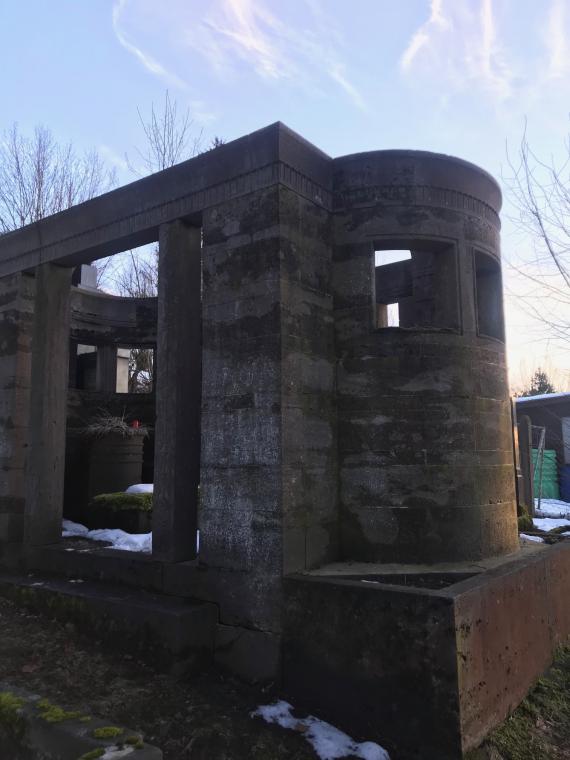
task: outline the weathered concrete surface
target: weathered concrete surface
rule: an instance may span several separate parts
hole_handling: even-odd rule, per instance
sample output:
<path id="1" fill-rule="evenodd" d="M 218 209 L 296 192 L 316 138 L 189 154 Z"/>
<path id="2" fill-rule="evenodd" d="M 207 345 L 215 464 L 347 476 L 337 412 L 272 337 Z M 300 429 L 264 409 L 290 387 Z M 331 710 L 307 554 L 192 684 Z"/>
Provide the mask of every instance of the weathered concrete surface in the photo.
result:
<path id="1" fill-rule="evenodd" d="M 470 164 L 443 156 L 411 151 L 382 151 L 335 159 L 334 194 L 335 222 L 333 275 L 336 341 L 338 356 L 337 388 L 338 392 L 341 549 L 344 559 L 390 562 L 432 562 L 479 558 L 512 552 L 518 544 L 513 470 L 511 422 L 504 344 L 478 332 L 474 261 L 479 256 L 490 260 L 498 273 L 500 190 L 490 176 Z M 400 293 L 400 327 L 376 329 L 376 303 L 385 304 Z M 374 250 L 397 249 L 411 250 L 412 260 L 387 267 L 387 281 L 383 280 L 384 267 L 374 268 Z M 493 315 L 503 325 L 499 279 Z"/>
<path id="2" fill-rule="evenodd" d="M 47 612 L 64 622 L 72 622 L 81 631 L 96 636 L 111 647 L 150 658 L 156 665 L 167 667 L 175 663 L 185 663 L 189 669 L 197 670 L 211 662 L 218 616 L 216 607 L 212 604 L 88 581 L 77 583 L 75 579 L 49 579 L 39 576 L 24 576 L 1 574 L 0 579 L 0 594 L 34 610 Z"/>
<path id="3" fill-rule="evenodd" d="M 232 626 L 217 624 L 214 653 L 215 662 L 224 667 L 245 680 L 256 683 L 267 683 L 273 681 L 280 665 L 280 637 L 269 633 Z"/>
<path id="4" fill-rule="evenodd" d="M 114 296 L 97 291 L 87 291 L 75 286 L 71 291 L 71 316 L 70 335 L 74 341 L 88 345 L 154 346 L 156 342 L 157 316 L 157 298 L 131 298 Z"/>
<path id="5" fill-rule="evenodd" d="M 311 575 L 290 577 L 284 581 L 285 603 L 283 658 L 284 685 L 296 705 L 318 705 L 326 717 L 355 732 L 377 739 L 401 758 L 459 760 L 466 751 L 474 747 L 519 704 L 536 678 L 550 665 L 556 647 L 570 635 L 570 616 L 565 599 L 570 570 L 570 543 L 563 543 L 509 557 L 471 578 L 437 590 L 390 584 L 380 565 L 363 580 L 340 578 L 342 567 L 337 567 L 337 577 Z M 413 584 L 413 573 L 406 581 Z"/>
<path id="6" fill-rule="evenodd" d="M 200 476 L 201 385 L 202 381 L 201 316 L 201 228 L 187 226 L 179 221 L 161 226 L 159 246 L 159 281 L 157 343 L 155 459 L 153 513 L 153 554 L 172 563 L 195 558 Z"/>
<path id="7" fill-rule="evenodd" d="M 337 551 L 336 419 L 333 394 L 334 374 L 332 303 L 330 291 L 330 225 L 327 213 L 319 206 L 277 186 L 211 209 L 204 215 L 203 374 L 200 560 L 218 575 L 222 613 L 242 625 L 277 631 L 280 626 L 280 580 L 283 573 L 313 567 L 331 558 Z M 245 593 L 244 615 L 234 620 L 235 608 L 231 598 L 239 599 L 239 593 Z"/>
<path id="8" fill-rule="evenodd" d="M 0 279 L 0 486 L 0 542 L 5 544 L 22 541 L 24 525 L 25 486 L 25 460 L 28 440 L 29 400 L 31 377 L 31 348 L 35 278 L 21 273 Z"/>
<path id="9" fill-rule="evenodd" d="M 32 367 L 31 372 L 29 446 L 26 469 L 25 542 L 34 545 L 54 543 L 60 540 L 63 502 L 65 456 L 65 435 L 68 375 L 70 310 L 69 299 L 72 269 L 45 264 L 37 267 L 32 344 Z"/>
<path id="10" fill-rule="evenodd" d="M 38 695 L 30 693 L 0 681 L 0 703 L 2 707 L 0 722 L 0 747 L 3 757 L 10 760 L 36 760 L 43 757 L 52 760 L 76 760 L 91 753 L 99 751 L 97 757 L 106 752 L 122 757 L 135 757 L 139 760 L 162 760 L 162 751 L 144 742 L 140 733 L 121 726 L 114 726 L 70 708 L 54 704 Z M 97 731 L 114 728 L 119 733 L 109 738 L 97 738 Z"/>

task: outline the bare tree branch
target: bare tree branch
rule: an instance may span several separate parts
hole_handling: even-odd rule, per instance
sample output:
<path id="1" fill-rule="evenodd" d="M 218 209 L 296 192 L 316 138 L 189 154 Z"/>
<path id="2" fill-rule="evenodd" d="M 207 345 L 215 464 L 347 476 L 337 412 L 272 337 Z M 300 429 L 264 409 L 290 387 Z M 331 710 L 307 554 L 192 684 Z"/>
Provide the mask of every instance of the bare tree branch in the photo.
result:
<path id="1" fill-rule="evenodd" d="M 116 182 L 115 171 L 107 169 L 98 153 L 94 150 L 79 156 L 71 143 L 59 145 L 49 130 L 42 126 L 36 127 L 32 136 L 25 136 L 15 123 L 0 136 L 0 233 L 4 233 L 34 222 L 109 190 Z"/>

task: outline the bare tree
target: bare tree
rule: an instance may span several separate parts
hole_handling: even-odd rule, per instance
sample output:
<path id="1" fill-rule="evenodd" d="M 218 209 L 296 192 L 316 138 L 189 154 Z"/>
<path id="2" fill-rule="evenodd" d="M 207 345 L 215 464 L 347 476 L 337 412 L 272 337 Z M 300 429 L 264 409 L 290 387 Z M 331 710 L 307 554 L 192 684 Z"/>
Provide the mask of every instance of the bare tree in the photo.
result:
<path id="1" fill-rule="evenodd" d="M 139 120 L 145 139 L 144 148 L 135 148 L 141 168 L 136 167 L 126 154 L 127 163 L 132 172 L 140 176 L 155 173 L 196 155 L 201 151 L 202 131 L 197 134 L 192 133 L 193 123 L 189 109 L 183 112 L 179 112 L 177 101 L 170 99 L 169 92 L 166 90 L 164 105 L 160 111 L 156 110 L 153 102 L 149 117 L 145 119 L 137 108 Z"/>
<path id="2" fill-rule="evenodd" d="M 138 115 L 144 138 L 144 148 L 136 148 L 137 161 L 133 162 L 126 154 L 127 164 L 132 172 L 138 176 L 148 175 L 170 167 L 202 152 L 202 131 L 193 134 L 194 123 L 191 118 L 189 109 L 181 112 L 176 101 L 171 99 L 167 90 L 164 103 L 159 111 L 151 104 L 150 114 L 146 119 L 138 110 Z M 106 268 L 103 284 L 121 295 L 142 298 L 156 296 L 158 284 L 158 246 L 146 246 L 141 249 L 129 251 L 102 263 Z M 153 377 L 153 351 L 147 348 L 131 349 L 129 373 L 129 391 L 136 392 L 151 390 Z M 223 138 L 215 136 L 209 144 L 207 150 L 213 150 L 224 144 Z"/>
<path id="3" fill-rule="evenodd" d="M 518 302 L 535 319 L 542 330 L 557 343 L 567 345 L 570 338 L 570 137 L 565 144 L 565 158 L 558 162 L 553 158 L 545 162 L 529 147 L 526 126 L 516 156 L 506 155 L 511 174 L 503 178 L 515 211 L 511 219 L 523 236 L 526 248 L 530 240 L 531 247 L 510 263 L 518 275 L 519 287 Z"/>
<path id="4" fill-rule="evenodd" d="M 115 184 L 115 172 L 107 168 L 95 149 L 79 156 L 71 143 L 59 144 L 47 127 L 38 126 L 30 136 L 23 135 L 15 123 L 0 137 L 0 233 L 4 233 L 34 222 L 107 191 Z"/>

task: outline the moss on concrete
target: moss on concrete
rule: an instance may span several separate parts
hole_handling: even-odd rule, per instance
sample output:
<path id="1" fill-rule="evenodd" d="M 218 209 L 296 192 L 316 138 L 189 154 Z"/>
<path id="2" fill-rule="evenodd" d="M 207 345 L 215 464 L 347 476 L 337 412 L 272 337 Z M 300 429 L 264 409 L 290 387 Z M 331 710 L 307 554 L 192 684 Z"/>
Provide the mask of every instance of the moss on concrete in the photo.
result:
<path id="1" fill-rule="evenodd" d="M 102 748 L 97 748 L 80 756 L 77 760 L 97 760 L 105 754 L 105 750 Z"/>
<path id="2" fill-rule="evenodd" d="M 39 717 L 49 723 L 59 723 L 68 720 L 82 720 L 85 716 L 79 711 L 67 711 L 46 699 L 42 699 L 37 704 L 39 712 Z"/>
<path id="3" fill-rule="evenodd" d="M 153 493 L 132 493 L 118 492 L 116 493 L 100 494 L 94 497 L 90 503 L 90 508 L 95 510 L 99 509 L 103 509 L 115 512 L 126 510 L 137 510 L 143 512 L 151 512 L 153 507 Z"/>
<path id="4" fill-rule="evenodd" d="M 144 749 L 144 741 L 138 736 L 134 735 L 128 737 L 124 740 L 124 744 L 134 747 L 136 749 Z"/>
<path id="5" fill-rule="evenodd" d="M 111 739 L 115 738 L 119 736 L 123 733 L 123 729 L 113 726 L 108 726 L 104 727 L 101 727 L 93 730 L 93 734 L 94 738 L 99 739 Z"/>

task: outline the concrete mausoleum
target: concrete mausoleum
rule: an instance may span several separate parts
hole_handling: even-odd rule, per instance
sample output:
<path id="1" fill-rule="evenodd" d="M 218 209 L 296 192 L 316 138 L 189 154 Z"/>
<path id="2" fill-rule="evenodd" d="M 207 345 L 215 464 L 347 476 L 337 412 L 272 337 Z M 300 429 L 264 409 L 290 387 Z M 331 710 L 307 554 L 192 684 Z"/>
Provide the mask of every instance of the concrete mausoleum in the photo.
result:
<path id="1" fill-rule="evenodd" d="M 279 123 L 0 238 L 0 560 L 5 574 L 0 584 L 18 586 L 27 571 L 42 575 L 54 593 L 65 594 L 65 578 L 80 577 L 93 584 L 92 605 L 116 617 L 103 589 L 123 589 L 122 612 L 152 599 L 145 625 L 175 655 L 217 662 L 252 680 L 277 680 L 294 701 L 394 750 L 396 757 L 458 759 L 518 704 L 570 630 L 570 612 L 564 604 L 570 561 L 567 545 L 519 549 L 511 411 L 506 372 L 499 234 L 500 189 L 488 173 L 460 159 L 418 151 L 387 150 L 331 158 Z M 64 505 L 72 507 L 73 423 L 78 411 L 104 404 L 110 409 L 126 408 L 153 428 L 153 555 L 98 548 L 75 550 L 60 540 Z M 128 299 L 72 284 L 80 266 L 153 241 L 159 245 L 158 298 Z M 119 349 L 132 346 L 156 349 L 155 390 L 135 398 L 117 391 Z M 78 345 L 96 346 L 95 389 L 90 393 L 73 387 Z"/>

